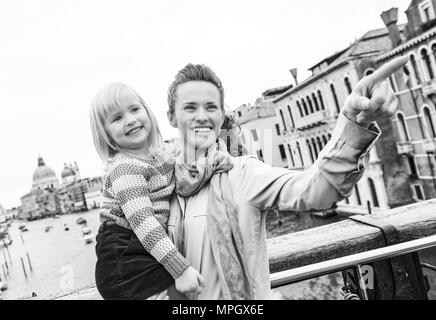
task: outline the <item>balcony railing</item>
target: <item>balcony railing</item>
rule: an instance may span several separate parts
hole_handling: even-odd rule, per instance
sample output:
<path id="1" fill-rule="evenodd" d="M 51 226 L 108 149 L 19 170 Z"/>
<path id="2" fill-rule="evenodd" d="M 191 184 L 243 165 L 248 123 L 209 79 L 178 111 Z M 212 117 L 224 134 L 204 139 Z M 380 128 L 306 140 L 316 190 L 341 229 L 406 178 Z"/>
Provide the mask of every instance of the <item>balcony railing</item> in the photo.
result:
<path id="1" fill-rule="evenodd" d="M 301 118 L 295 120 L 295 127 L 298 129 L 309 127 L 318 123 L 321 122 L 325 121 L 327 117 L 327 111 L 325 110 L 321 110 L 305 116 Z"/>
<path id="2" fill-rule="evenodd" d="M 403 155 L 409 155 L 413 154 L 413 146 L 411 142 L 409 141 L 402 141 L 396 143 L 397 147 L 397 150 L 398 154 Z"/>
<path id="3" fill-rule="evenodd" d="M 426 152 L 430 152 L 434 153 L 436 151 L 436 147 L 435 140 L 433 139 L 425 139 L 423 143 L 424 151 Z"/>
<path id="4" fill-rule="evenodd" d="M 432 94 L 436 94 L 436 82 L 430 82 L 422 85 L 422 92 L 424 96 L 428 96 Z"/>

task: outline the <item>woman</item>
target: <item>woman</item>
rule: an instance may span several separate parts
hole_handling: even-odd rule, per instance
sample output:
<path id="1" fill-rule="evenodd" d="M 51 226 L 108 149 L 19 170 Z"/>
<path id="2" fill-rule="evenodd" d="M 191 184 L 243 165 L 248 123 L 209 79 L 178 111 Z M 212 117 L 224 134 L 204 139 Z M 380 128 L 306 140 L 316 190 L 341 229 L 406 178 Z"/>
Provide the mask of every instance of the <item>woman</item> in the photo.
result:
<path id="1" fill-rule="evenodd" d="M 178 73 L 168 92 L 168 116 L 171 124 L 178 129 L 182 151 L 176 162 L 176 192 L 171 205 L 168 231 L 170 236 L 192 266 L 200 272 L 206 281 L 206 286 L 198 296 L 189 298 L 206 299 L 267 299 L 271 296 L 265 225 L 265 210 L 274 207 L 284 210 L 299 211 L 330 208 L 332 204 L 350 195 L 354 186 L 361 177 L 369 159 L 369 152 L 380 133 L 374 119 L 393 115 L 397 107 L 396 99 L 384 79 L 407 62 L 407 58 L 399 58 L 384 66 L 358 83 L 346 102 L 339 117 L 331 139 L 323 149 L 315 163 L 307 171 L 299 172 L 269 166 L 250 156 L 233 157 L 229 155 L 222 140 L 218 139 L 224 119 L 224 91 L 220 80 L 211 69 L 203 65 L 189 64 Z"/>

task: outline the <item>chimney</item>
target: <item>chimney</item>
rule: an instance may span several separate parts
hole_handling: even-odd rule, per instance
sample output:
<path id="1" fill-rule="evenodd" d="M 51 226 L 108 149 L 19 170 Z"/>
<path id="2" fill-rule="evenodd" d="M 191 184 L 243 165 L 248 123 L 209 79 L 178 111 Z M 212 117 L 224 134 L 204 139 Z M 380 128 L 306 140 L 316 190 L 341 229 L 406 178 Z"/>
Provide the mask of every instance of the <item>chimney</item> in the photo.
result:
<path id="1" fill-rule="evenodd" d="M 296 86 L 298 86 L 297 73 L 297 68 L 294 68 L 290 70 L 290 72 L 294 79 L 296 84 Z"/>
<path id="2" fill-rule="evenodd" d="M 402 43 L 401 37 L 400 36 L 400 32 L 397 24 L 398 16 L 398 8 L 392 8 L 388 10 L 383 12 L 382 11 L 381 17 L 389 32 L 389 36 L 392 43 L 393 47 L 394 48 Z"/>

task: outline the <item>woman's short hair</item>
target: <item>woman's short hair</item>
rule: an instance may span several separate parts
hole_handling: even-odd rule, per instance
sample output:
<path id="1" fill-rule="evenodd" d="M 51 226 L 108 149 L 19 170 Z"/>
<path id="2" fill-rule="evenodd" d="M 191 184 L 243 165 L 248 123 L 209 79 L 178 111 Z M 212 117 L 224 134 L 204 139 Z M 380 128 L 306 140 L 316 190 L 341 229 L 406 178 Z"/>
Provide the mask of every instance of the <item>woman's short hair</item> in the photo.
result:
<path id="1" fill-rule="evenodd" d="M 161 135 L 156 118 L 151 110 L 137 92 L 131 87 L 122 83 L 109 83 L 101 88 L 93 97 L 90 108 L 90 120 L 91 128 L 94 144 L 98 154 L 106 165 L 107 161 L 121 150 L 110 137 L 107 133 L 104 127 L 105 121 L 110 113 L 119 108 L 120 104 L 119 100 L 121 93 L 127 93 L 133 98 L 139 101 L 146 111 L 150 120 L 151 126 L 150 134 L 148 138 L 149 147 L 151 152 L 155 152 L 162 147 L 162 140 Z"/>
<path id="2" fill-rule="evenodd" d="M 222 85 L 221 81 L 215 73 L 211 68 L 203 64 L 193 64 L 189 63 L 182 69 L 177 73 L 174 80 L 170 86 L 168 90 L 168 99 L 169 113 L 173 115 L 175 111 L 176 91 L 178 86 L 184 83 L 191 81 L 203 81 L 211 83 L 215 85 L 219 91 L 221 107 L 224 111 L 224 89 Z"/>

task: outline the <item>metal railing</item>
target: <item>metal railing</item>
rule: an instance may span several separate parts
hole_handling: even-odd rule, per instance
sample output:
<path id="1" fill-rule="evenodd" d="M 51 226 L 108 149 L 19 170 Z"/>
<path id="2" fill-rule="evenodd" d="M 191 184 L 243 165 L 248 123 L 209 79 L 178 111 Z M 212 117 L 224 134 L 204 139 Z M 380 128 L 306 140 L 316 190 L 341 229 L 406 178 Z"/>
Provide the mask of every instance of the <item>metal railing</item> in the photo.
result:
<path id="1" fill-rule="evenodd" d="M 352 267 L 358 267 L 363 264 L 391 258 L 397 256 L 414 252 L 436 246 L 436 235 L 401 243 L 346 256 L 308 265 L 270 274 L 271 288 L 274 288 L 310 279 L 318 276 L 325 275 Z"/>

